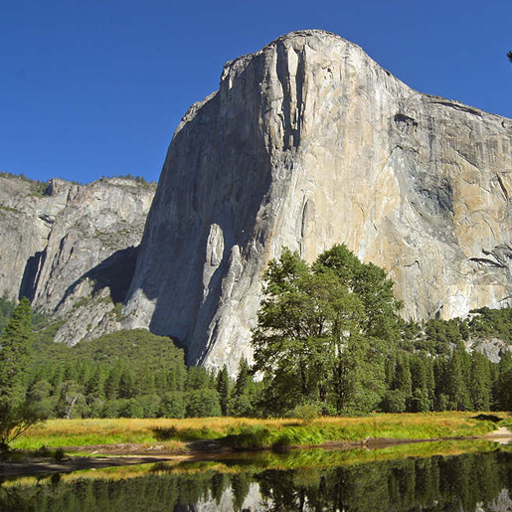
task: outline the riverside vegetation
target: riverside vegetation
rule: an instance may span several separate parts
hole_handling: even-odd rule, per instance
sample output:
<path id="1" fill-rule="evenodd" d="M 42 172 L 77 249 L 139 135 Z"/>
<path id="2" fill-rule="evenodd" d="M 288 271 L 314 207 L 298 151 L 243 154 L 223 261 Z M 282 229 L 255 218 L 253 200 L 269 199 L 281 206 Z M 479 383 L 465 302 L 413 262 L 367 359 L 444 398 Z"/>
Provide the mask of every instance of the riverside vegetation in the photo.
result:
<path id="1" fill-rule="evenodd" d="M 405 322 L 398 315 L 400 304 L 393 298 L 391 282 L 382 269 L 371 264 L 363 264 L 344 246 L 334 246 L 310 266 L 286 249 L 279 260 L 272 261 L 265 276 L 265 296 L 254 333 L 255 363 L 253 369 L 242 359 L 236 379 L 230 378 L 225 367 L 216 373 L 197 367 L 185 367 L 183 352 L 168 338 L 154 335 L 144 330 L 121 331 L 70 347 L 52 342 L 58 324 L 48 325 L 41 315 L 34 315 L 31 358 L 24 365 L 16 386 L 25 403 L 31 403 L 38 417 L 57 418 L 173 418 L 230 416 L 249 417 L 287 416 L 313 419 L 321 415 L 364 414 L 374 411 L 399 413 L 454 410 L 461 411 L 509 410 L 512 406 L 512 356 L 505 350 L 499 363 L 491 363 L 482 353 L 465 351 L 464 341 L 477 336 L 495 336 L 510 344 L 512 310 L 478 310 L 469 319 L 431 320 L 423 323 Z M 12 303 L 2 298 L 0 302 L 0 329 L 4 329 L 2 351 L 8 347 L 8 320 L 16 311 Z M 264 372 L 261 382 L 254 379 L 254 370 Z M 277 440 L 272 433 L 265 442 L 273 444 Z"/>

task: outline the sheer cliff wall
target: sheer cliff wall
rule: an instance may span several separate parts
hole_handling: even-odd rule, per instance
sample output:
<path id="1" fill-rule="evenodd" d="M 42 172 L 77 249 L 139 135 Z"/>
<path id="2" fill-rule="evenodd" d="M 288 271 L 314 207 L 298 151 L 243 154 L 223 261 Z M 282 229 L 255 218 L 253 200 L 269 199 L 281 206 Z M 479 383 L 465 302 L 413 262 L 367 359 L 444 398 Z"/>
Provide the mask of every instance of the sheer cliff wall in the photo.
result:
<path id="1" fill-rule="evenodd" d="M 188 362 L 218 367 L 225 363 L 233 370 L 242 354 L 250 358 L 250 333 L 262 294 L 261 278 L 270 258 L 278 257 L 283 246 L 298 250 L 308 261 L 335 243 L 344 243 L 364 261 L 372 261 L 385 268 L 396 283 L 396 294 L 405 304 L 404 315 L 409 318 L 453 317 L 480 306 L 500 307 L 508 304 L 512 288 L 511 267 L 512 121 L 453 101 L 416 92 L 379 66 L 357 46 L 333 34 L 320 31 L 302 31 L 283 36 L 257 52 L 225 64 L 218 91 L 191 107 L 174 134 L 148 220 L 125 312 L 127 326 L 145 326 L 158 333 L 177 337 L 188 349 Z"/>

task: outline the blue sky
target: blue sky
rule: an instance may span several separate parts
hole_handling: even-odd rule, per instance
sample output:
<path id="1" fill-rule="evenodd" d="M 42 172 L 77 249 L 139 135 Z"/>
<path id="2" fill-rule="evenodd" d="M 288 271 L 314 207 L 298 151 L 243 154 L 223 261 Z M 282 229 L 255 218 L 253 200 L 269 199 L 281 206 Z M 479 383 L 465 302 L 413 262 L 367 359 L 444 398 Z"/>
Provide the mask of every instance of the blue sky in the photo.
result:
<path id="1" fill-rule="evenodd" d="M 512 0 L 498 0 L 407 0 L 230 1 L 110 0 L 0 0 L 0 170 L 45 180 L 55 176 L 87 183 L 104 175 L 133 174 L 157 181 L 174 130 L 189 106 L 218 88 L 219 77 L 225 62 L 243 54 L 256 51 L 275 38 L 293 30 L 316 28 L 334 32 L 359 45 L 376 61 L 406 83 L 420 91 L 455 99 L 476 107 L 512 118 L 512 66 L 504 56 L 512 47 Z"/>

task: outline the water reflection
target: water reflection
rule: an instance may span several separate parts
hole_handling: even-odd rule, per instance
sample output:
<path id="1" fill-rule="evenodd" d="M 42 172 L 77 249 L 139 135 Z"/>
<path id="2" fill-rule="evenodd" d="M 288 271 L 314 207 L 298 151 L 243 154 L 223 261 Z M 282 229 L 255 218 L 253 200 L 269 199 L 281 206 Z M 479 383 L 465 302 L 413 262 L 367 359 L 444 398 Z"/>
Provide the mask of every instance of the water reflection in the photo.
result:
<path id="1" fill-rule="evenodd" d="M 217 463 L 183 464 L 172 466 L 163 465 L 102 473 L 100 477 L 94 477 L 92 472 L 48 478 L 39 481 L 23 479 L 4 483 L 0 492 L 0 510 L 8 512 L 41 511 L 114 511 L 146 511 L 234 511 L 241 512 L 270 511 L 343 511 L 349 512 L 412 511 L 459 511 L 469 512 L 512 510 L 512 501 L 509 496 L 512 488 L 512 455 L 502 449 L 486 453 L 476 453 L 445 457 L 410 458 L 369 462 L 353 462 L 336 465 L 327 457 L 322 464 L 321 456 L 316 453 L 312 459 L 318 462 L 289 469 L 280 469 L 296 465 L 302 454 L 296 454 L 272 460 L 271 469 L 265 469 L 264 457 L 239 460 L 221 464 Z"/>

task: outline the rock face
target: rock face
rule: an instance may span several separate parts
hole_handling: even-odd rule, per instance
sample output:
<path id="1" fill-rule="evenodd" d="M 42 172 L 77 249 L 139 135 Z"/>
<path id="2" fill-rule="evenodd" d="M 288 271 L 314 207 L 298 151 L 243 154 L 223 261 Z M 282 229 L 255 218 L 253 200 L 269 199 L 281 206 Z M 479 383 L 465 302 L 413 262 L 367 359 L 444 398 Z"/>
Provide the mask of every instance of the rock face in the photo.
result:
<path id="1" fill-rule="evenodd" d="M 125 313 L 127 326 L 148 327 L 156 333 L 175 336 L 188 348 L 188 362 L 218 367 L 226 362 L 233 372 L 241 355 L 250 356 L 249 340 L 261 296 L 261 277 L 270 258 L 278 257 L 284 245 L 297 250 L 309 261 L 335 243 L 343 242 L 364 261 L 372 261 L 388 270 L 396 285 L 396 295 L 405 302 L 404 316 L 416 319 L 437 316 L 444 318 L 466 314 L 471 308 L 508 306 L 512 289 L 511 268 L 512 121 L 453 101 L 416 92 L 383 69 L 355 45 L 335 35 L 321 31 L 300 31 L 281 37 L 258 52 L 225 64 L 218 91 L 191 107 L 174 134 L 147 223 Z"/>
<path id="2" fill-rule="evenodd" d="M 73 344 L 84 338 L 91 338 L 119 328 L 120 307 L 115 308 L 115 303 L 122 303 L 125 299 L 135 266 L 138 245 L 141 239 L 145 222 L 155 191 L 155 186 L 126 179 L 104 179 L 84 186 L 55 179 L 51 180 L 46 191 L 37 190 L 34 182 L 2 174 L 0 178 L 0 294 L 10 299 L 26 296 L 32 301 L 33 308 L 65 321 L 56 336 L 56 340 Z"/>

